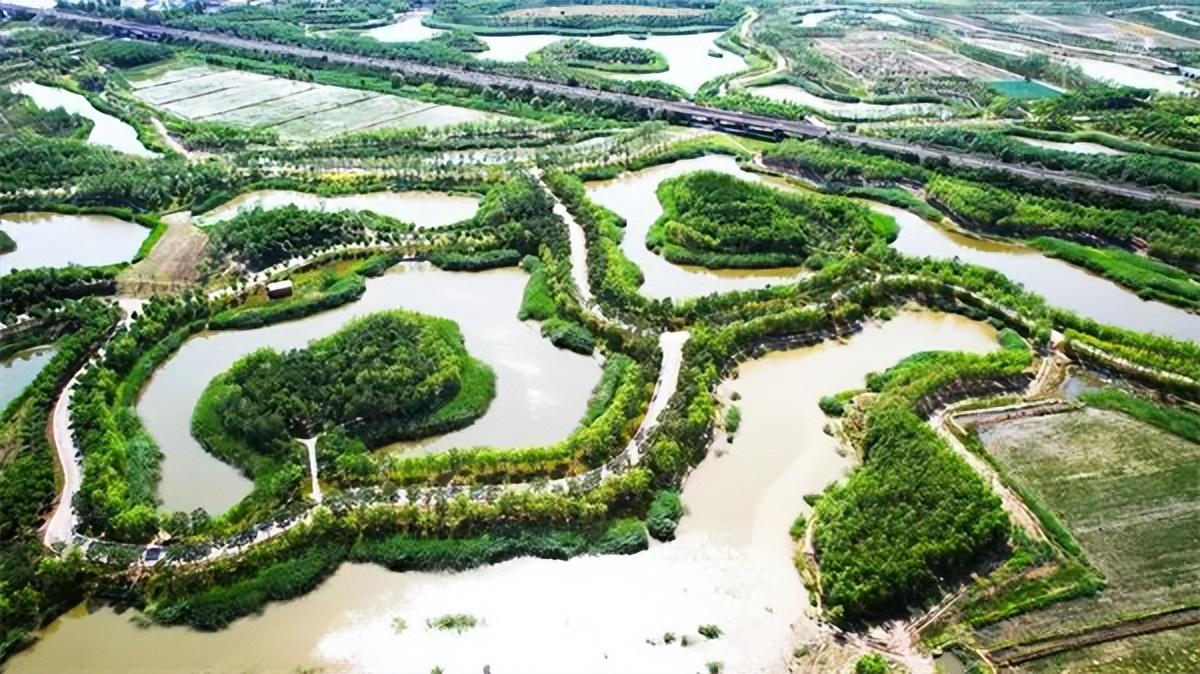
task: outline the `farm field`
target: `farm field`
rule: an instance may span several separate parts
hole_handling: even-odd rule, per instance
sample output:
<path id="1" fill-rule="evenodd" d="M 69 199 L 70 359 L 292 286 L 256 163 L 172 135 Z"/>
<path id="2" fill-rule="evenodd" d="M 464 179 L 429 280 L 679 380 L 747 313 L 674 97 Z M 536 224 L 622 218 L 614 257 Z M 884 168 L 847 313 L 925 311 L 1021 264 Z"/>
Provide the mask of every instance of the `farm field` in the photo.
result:
<path id="1" fill-rule="evenodd" d="M 1092 646 L 1027 663 L 1022 669 L 1035 674 L 1143 674 L 1149 672 L 1164 674 L 1190 674 L 1200 670 L 1200 625 L 1175 630 L 1135 637 L 1119 641 Z"/>
<path id="2" fill-rule="evenodd" d="M 577 5 L 534 7 L 516 9 L 500 13 L 498 16 L 507 19 L 527 19 L 566 16 L 694 16 L 703 14 L 705 10 L 697 8 L 646 6 L 611 4 L 587 4 Z"/>
<path id="3" fill-rule="evenodd" d="M 1001 22 L 1037 30 L 1046 30 L 1082 36 L 1111 42 L 1123 46 L 1148 49 L 1166 48 L 1192 49 L 1200 47 L 1200 41 L 1175 35 L 1146 26 L 1100 15 L 1038 15 L 1022 12 L 1017 14 L 995 17 Z"/>
<path id="4" fill-rule="evenodd" d="M 1068 601 L 985 628 L 984 637 L 993 644 L 1051 633 L 1060 633 L 1200 599 L 1200 446 L 1115 412 L 1089 409 L 1083 411 L 1011 421 L 982 431 L 980 437 L 987 449 L 1014 479 L 1024 483 L 1056 513 L 1078 541 L 1091 564 L 1105 575 L 1108 585 L 1097 597 Z"/>
<path id="5" fill-rule="evenodd" d="M 132 81 L 135 95 L 144 102 L 190 120 L 219 122 L 241 126 L 275 129 L 284 140 L 304 141 L 325 138 L 345 133 L 373 129 L 427 126 L 438 127 L 497 118 L 492 114 L 455 106 L 433 104 L 395 96 L 285 79 L 254 73 L 197 65 L 170 70 Z"/>
<path id="6" fill-rule="evenodd" d="M 955 76 L 984 81 L 1011 79 L 1015 77 L 1012 73 L 969 59 L 927 42 L 898 36 L 894 33 L 866 31 L 841 38 L 823 38 L 813 41 L 817 48 L 842 68 L 862 80 L 875 80 L 887 77 L 900 77 L 905 78 Z"/>

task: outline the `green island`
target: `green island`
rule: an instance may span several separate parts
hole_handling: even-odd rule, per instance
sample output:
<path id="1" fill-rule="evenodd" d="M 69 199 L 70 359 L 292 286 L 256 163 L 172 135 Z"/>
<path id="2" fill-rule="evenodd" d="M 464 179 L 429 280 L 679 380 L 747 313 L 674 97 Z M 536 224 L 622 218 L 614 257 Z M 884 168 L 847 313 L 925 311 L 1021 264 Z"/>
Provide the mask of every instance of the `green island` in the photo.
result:
<path id="1" fill-rule="evenodd" d="M 279 353 L 270 350 L 258 351 L 236 362 L 232 368 L 213 380 L 202 395 L 193 417 L 193 433 L 209 452 L 253 473 L 253 466 L 263 458 L 287 454 L 293 450 L 293 438 L 318 437 L 318 445 L 334 428 L 341 435 L 373 447 L 403 439 L 413 439 L 467 425 L 483 414 L 494 395 L 494 376 L 486 365 L 467 356 L 461 335 L 453 322 L 392 310 L 355 319 L 332 335 L 313 342 L 307 349 Z M 353 460 L 334 454 L 332 461 Z"/>
<path id="2" fill-rule="evenodd" d="M 1196 31 L 1193 10 L 1039 3 L 985 7 L 877 2 L 827 8 L 797 2 L 453 0 L 426 7 L 400 0 L 282 0 L 271 4 L 0 7 L 0 300 L 0 662 L 6 671 L 417 671 L 1196 672 L 1200 662 L 1200 194 Z"/>
<path id="3" fill-rule="evenodd" d="M 871 213 L 864 207 L 847 199 L 802 192 L 787 192 L 750 183 L 724 174 L 699 172 L 662 182 L 657 190 L 664 214 L 647 233 L 647 245 L 660 250 L 669 261 L 679 264 L 698 264 L 709 267 L 781 267 L 806 263 L 811 267 L 819 267 L 823 258 L 844 250 L 863 249 L 879 234 L 888 235 L 895 226 Z"/>
<path id="4" fill-rule="evenodd" d="M 665 57 L 661 54 L 652 50 L 638 47 L 602 47 L 580 40 L 571 39 L 559 41 L 529 54 L 528 59 L 533 64 L 550 63 L 617 73 L 654 73 L 667 71 L 669 65 Z"/>

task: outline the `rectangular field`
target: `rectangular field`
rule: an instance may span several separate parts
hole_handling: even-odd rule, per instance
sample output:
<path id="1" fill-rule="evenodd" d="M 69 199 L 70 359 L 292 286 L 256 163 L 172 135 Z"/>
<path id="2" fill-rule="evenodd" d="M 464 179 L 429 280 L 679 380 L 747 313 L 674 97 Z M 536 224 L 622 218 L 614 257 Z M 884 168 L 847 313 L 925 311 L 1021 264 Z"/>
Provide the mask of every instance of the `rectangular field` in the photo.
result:
<path id="1" fill-rule="evenodd" d="M 994 80 L 1013 79 L 1015 75 L 988 65 L 977 62 L 926 41 L 902 37 L 894 33 L 884 32 L 862 31 L 840 38 L 821 38 L 814 41 L 815 46 L 842 68 L 862 80 L 871 81 L 889 77 L 933 77 L 956 76 L 976 80 Z"/>
<path id="2" fill-rule="evenodd" d="M 220 122 L 239 126 L 275 129 L 284 140 L 309 141 L 361 130 L 419 126 L 434 127 L 499 118 L 494 114 L 455 106 L 431 104 L 398 96 L 292 80 L 254 73 L 197 65 L 163 71 L 132 82 L 135 95 L 146 103 L 191 120 Z"/>
<path id="3" fill-rule="evenodd" d="M 1096 597 L 1068 601 L 985 628 L 982 635 L 991 643 L 1065 631 L 1127 617 L 1130 613 L 1160 609 L 1184 602 L 1200 600 L 1200 446 L 1119 413 L 1095 409 L 1011 421 L 982 431 L 981 438 L 988 451 L 1013 478 L 1025 484 L 1061 519 L 1083 548 L 1088 560 L 1106 576 L 1108 586 Z"/>
<path id="4" fill-rule="evenodd" d="M 1144 25 L 1098 14 L 1076 15 L 1038 15 L 1025 12 L 1015 14 L 992 17 L 1002 22 L 1031 29 L 1077 35 L 1106 41 L 1133 48 L 1169 48 L 1194 49 L 1200 46 L 1200 41 L 1172 34 Z"/>

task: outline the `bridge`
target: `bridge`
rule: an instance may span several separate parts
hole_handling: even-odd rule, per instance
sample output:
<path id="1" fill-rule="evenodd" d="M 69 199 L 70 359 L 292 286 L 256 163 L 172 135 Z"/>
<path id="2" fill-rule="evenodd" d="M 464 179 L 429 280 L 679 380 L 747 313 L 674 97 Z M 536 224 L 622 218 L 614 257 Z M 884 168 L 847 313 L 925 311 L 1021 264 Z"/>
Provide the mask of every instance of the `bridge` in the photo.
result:
<path id="1" fill-rule="evenodd" d="M 111 18 L 52 8 L 37 9 L 0 2 L 0 16 L 44 18 L 86 30 L 139 39 L 191 42 L 326 64 L 362 67 L 426 79 L 447 80 L 476 87 L 505 89 L 570 100 L 618 103 L 641 112 L 647 119 L 659 119 L 672 123 L 773 140 L 814 138 L 829 140 L 872 151 L 961 168 L 992 170 L 1032 180 L 1146 201 L 1161 201 L 1181 208 L 1200 210 L 1200 198 L 1126 183 L 1117 183 L 1045 168 L 1035 165 L 1009 164 L 996 159 L 902 141 L 831 130 L 813 123 L 718 108 L 691 102 L 648 97 L 459 66 L 429 64 L 393 57 L 373 57 L 214 33 L 176 28 L 125 19 Z"/>

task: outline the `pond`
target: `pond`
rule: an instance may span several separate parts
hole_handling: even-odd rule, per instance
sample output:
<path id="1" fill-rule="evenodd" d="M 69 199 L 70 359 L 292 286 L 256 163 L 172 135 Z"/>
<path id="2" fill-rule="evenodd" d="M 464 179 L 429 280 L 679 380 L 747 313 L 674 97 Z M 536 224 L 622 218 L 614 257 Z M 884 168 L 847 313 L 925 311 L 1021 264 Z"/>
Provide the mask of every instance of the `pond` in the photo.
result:
<path id="1" fill-rule="evenodd" d="M 107 608 L 90 615 L 81 607 L 49 626 L 42 642 L 11 660 L 11 673 L 92 671 L 149 672 L 203 668 L 216 671 L 289 671 L 309 667 L 331 672 L 429 671 L 437 665 L 449 672 L 514 671 L 535 673 L 655 671 L 693 674 L 712 661 L 724 662 L 726 671 L 784 671 L 796 641 L 815 637 L 817 626 L 804 615 L 807 597 L 791 561 L 790 522 L 804 507 L 803 496 L 842 476 L 850 464 L 821 430 L 825 421 L 817 407 L 819 396 L 862 385 L 866 373 L 887 367 L 918 349 L 995 349 L 993 329 L 960 317 L 925 312 L 903 312 L 887 324 L 871 325 L 847 340 L 772 355 L 742 365 L 738 378 L 722 385 L 722 393 L 740 392 L 743 424 L 734 444 L 720 443 L 724 457 L 711 452 L 684 485 L 687 510 L 677 540 L 631 556 L 586 557 L 563 561 L 524 558 L 460 573 L 392 573 L 375 566 L 346 564 L 317 590 L 297 600 L 269 606 L 261 615 L 240 620 L 222 632 L 203 633 L 180 628 L 142 628 Z M 460 634 L 427 629 L 425 620 L 447 613 L 470 613 L 483 624 Z M 725 634 L 707 642 L 696 634 L 698 625 L 717 624 Z M 693 645 L 662 644 L 664 633 L 688 634 Z M 398 634 L 391 623 L 401 617 L 408 627 Z"/>
<path id="2" fill-rule="evenodd" d="M 715 40 L 721 35 L 720 31 L 702 33 L 671 35 L 649 35 L 641 40 L 626 34 L 580 37 L 590 43 L 606 47 L 638 47 L 661 53 L 668 61 L 668 70 L 660 73 L 596 73 L 603 76 L 626 80 L 658 80 L 678 86 L 688 92 L 694 92 L 705 82 L 718 76 L 737 72 L 746 68 L 748 64 L 739 56 L 716 46 Z M 523 35 L 479 36 L 489 46 L 488 50 L 475 55 L 479 58 L 508 62 L 524 62 L 528 54 L 558 41 L 571 38 L 567 36 L 544 34 Z M 722 54 L 720 58 L 709 55 L 713 49 Z"/>
<path id="3" fill-rule="evenodd" d="M 1194 92 L 1180 76 L 1161 73 L 1112 62 L 1080 57 L 1065 57 L 1058 57 L 1071 65 L 1079 67 L 1088 77 L 1119 85 L 1156 90 L 1174 94 Z"/>
<path id="4" fill-rule="evenodd" d="M 35 379 L 42 369 L 53 357 L 56 352 L 56 346 L 40 346 L 18 352 L 4 359 L 0 359 L 0 411 L 4 410 L 11 401 L 17 398 L 24 389 Z"/>
<path id="5" fill-rule="evenodd" d="M 429 39 L 443 33 L 444 31 L 427 27 L 421 22 L 429 16 L 431 12 L 411 12 L 401 15 L 395 23 L 366 30 L 364 34 L 382 42 L 414 42 Z"/>
<path id="6" fill-rule="evenodd" d="M 792 103 L 803 106 L 838 117 L 852 119 L 883 119 L 905 116 L 948 116 L 953 113 L 947 106 L 933 103 L 907 103 L 885 104 L 862 102 L 844 102 L 820 97 L 800 87 L 787 84 L 775 84 L 750 88 L 751 93 L 774 100 Z"/>
<path id="7" fill-rule="evenodd" d="M 1083 141 L 1062 142 L 1014 135 L 1009 137 L 1026 144 L 1052 150 L 1085 154 L 1120 156 L 1128 153 L 1098 143 Z"/>
<path id="8" fill-rule="evenodd" d="M 698 158 L 678 161 L 620 175 L 615 179 L 588 183 L 587 189 L 590 199 L 622 216 L 627 222 L 621 245 L 622 252 L 643 271 L 645 282 L 639 292 L 653 298 L 680 298 L 702 296 L 715 292 L 758 288 L 794 281 L 801 270 L 797 268 L 758 270 L 716 270 L 693 266 L 675 265 L 645 246 L 646 232 L 663 212 L 656 193 L 659 183 L 692 172 L 706 170 L 723 172 L 745 180 L 759 182 L 763 177 L 741 169 L 734 158 L 726 155 L 706 155 Z"/>
<path id="9" fill-rule="evenodd" d="M 527 275 L 512 268 L 475 273 L 446 272 L 426 264 L 404 263 L 378 279 L 368 279 L 366 294 L 356 302 L 311 317 L 252 330 L 203 333 L 187 341 L 152 377 L 136 406 L 138 414 L 164 454 L 159 492 L 164 511 L 204 508 L 214 515 L 223 512 L 251 491 L 251 483 L 236 470 L 204 451 L 190 433 L 191 414 L 206 385 L 241 357 L 259 348 L 289 349 L 305 347 L 311 340 L 333 333 L 352 318 L 387 309 L 402 308 L 452 319 L 460 325 L 469 353 L 492 367 L 496 375 L 496 396 L 485 415 L 468 428 L 396 448 L 427 452 L 458 447 L 488 446 L 506 448 L 546 445 L 565 438 L 582 419 L 591 390 L 600 379 L 600 365 L 595 359 L 558 349 L 541 336 L 538 324 L 516 320 Z"/>
<path id="10" fill-rule="evenodd" d="M 59 88 L 47 86 L 28 81 L 13 84 L 10 90 L 30 97 L 38 107 L 48 110 L 61 107 L 66 112 L 79 115 L 92 121 L 94 125 L 88 138 L 88 143 L 109 147 L 119 152 L 142 157 L 157 157 L 157 153 L 148 150 L 138 139 L 137 132 L 132 126 L 113 116 L 97 110 L 84 96 Z"/>
<path id="11" fill-rule="evenodd" d="M 866 202 L 875 210 L 895 218 L 901 229 L 893 247 L 909 255 L 948 259 L 954 258 L 1001 272 L 1027 289 L 1044 297 L 1049 304 L 1067 309 L 1094 320 L 1130 329 L 1166 335 L 1185 340 L 1200 341 L 1200 317 L 1164 303 L 1143 300 L 1134 293 L 1108 280 L 1060 260 L 1049 257 L 1026 245 L 977 238 L 946 230 L 906 210 L 873 202 Z"/>
<path id="12" fill-rule="evenodd" d="M 833 10 L 810 12 L 802 16 L 798 24 L 800 27 L 809 28 L 816 27 L 827 20 L 846 13 L 868 17 L 879 22 L 894 26 L 903 26 L 909 23 L 906 19 L 896 14 L 881 11 L 867 12 L 861 12 L 853 10 L 840 10 Z"/>
<path id="13" fill-rule="evenodd" d="M 239 214 L 259 208 L 269 210 L 293 205 L 301 209 L 330 211 L 367 210 L 413 224 L 420 228 L 444 226 L 472 218 L 479 207 L 479 198 L 469 196 L 428 191 L 382 192 L 328 196 L 289 190 L 259 190 L 243 194 L 193 219 L 197 225 L 206 226 L 233 218 Z"/>
<path id="14" fill-rule="evenodd" d="M 0 213 L 0 228 L 16 242 L 16 251 L 0 255 L 0 275 L 19 269 L 46 267 L 57 268 L 71 265 L 94 266 L 130 261 L 152 230 L 138 224 L 105 215 L 71 215 L 48 212 Z"/>

